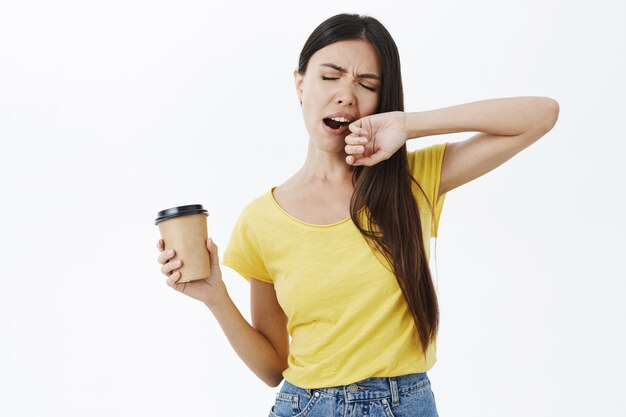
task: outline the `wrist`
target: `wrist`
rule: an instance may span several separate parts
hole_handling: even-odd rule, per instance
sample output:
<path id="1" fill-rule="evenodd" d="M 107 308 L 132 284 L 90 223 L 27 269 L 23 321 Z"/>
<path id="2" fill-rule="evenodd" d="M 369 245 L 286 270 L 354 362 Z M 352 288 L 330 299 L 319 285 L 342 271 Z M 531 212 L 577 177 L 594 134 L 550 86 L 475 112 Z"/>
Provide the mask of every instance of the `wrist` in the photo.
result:
<path id="1" fill-rule="evenodd" d="M 217 288 L 213 292 L 210 299 L 203 301 L 206 307 L 213 311 L 219 308 L 227 302 L 230 298 L 227 288 L 223 281 L 219 281 Z"/>
<path id="2" fill-rule="evenodd" d="M 424 116 L 424 112 L 404 112 L 405 122 L 405 129 L 407 133 L 407 140 L 417 138 L 424 136 L 427 136 L 422 128 L 425 126 L 423 122 Z"/>

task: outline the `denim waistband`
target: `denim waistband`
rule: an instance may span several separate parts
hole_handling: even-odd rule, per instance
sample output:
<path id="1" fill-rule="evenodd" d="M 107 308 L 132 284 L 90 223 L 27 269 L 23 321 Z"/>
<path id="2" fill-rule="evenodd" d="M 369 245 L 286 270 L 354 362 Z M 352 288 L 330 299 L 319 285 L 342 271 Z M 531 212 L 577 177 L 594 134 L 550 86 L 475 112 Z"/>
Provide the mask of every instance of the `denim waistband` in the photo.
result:
<path id="1" fill-rule="evenodd" d="M 416 390 L 431 383 L 426 372 L 392 377 L 374 377 L 365 379 L 348 385 L 309 389 L 297 387 L 285 379 L 280 391 L 280 395 L 305 395 L 310 398 L 313 395 L 324 395 L 329 396 L 342 397 L 347 401 L 356 401 L 392 397 L 394 403 L 398 402 L 398 396 L 406 392 Z"/>

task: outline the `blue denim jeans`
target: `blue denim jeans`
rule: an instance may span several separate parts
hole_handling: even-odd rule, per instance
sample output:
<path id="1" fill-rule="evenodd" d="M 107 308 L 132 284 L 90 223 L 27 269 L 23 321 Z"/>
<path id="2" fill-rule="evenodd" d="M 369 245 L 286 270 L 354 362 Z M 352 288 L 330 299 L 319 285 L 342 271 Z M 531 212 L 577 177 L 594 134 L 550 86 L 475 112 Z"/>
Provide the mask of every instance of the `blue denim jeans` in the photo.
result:
<path id="1" fill-rule="evenodd" d="M 276 396 L 275 402 L 269 413 L 269 417 L 349 417 L 353 416 L 384 417 L 438 417 L 434 396 L 428 376 L 425 372 L 393 377 L 376 377 L 365 379 L 349 385 L 323 388 L 306 389 L 298 387 L 285 380 Z"/>

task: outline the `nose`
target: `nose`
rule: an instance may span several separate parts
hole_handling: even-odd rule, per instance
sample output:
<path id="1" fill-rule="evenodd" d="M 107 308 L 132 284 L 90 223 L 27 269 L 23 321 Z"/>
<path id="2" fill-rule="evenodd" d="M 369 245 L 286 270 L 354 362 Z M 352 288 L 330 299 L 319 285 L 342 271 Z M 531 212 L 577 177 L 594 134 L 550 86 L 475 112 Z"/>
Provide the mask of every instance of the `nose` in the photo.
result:
<path id="1" fill-rule="evenodd" d="M 337 102 L 339 103 L 337 104 L 345 104 L 350 106 L 353 105 L 353 100 L 348 99 L 344 98 L 339 98 Z"/>
<path id="2" fill-rule="evenodd" d="M 353 90 L 351 86 L 345 86 L 340 89 L 337 93 L 336 99 L 338 104 L 346 105 L 351 106 L 355 104 L 355 95 Z"/>

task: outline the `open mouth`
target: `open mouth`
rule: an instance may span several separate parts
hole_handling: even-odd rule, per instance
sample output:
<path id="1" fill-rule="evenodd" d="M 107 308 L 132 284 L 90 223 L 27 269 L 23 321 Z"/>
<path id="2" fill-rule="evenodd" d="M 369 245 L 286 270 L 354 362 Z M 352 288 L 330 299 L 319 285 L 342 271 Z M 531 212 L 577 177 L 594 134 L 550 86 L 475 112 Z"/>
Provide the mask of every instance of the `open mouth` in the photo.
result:
<path id="1" fill-rule="evenodd" d="M 331 118 L 324 118 L 323 121 L 326 125 L 333 129 L 340 129 L 349 125 L 350 124 L 350 120 L 346 118 L 342 117 L 333 117 Z"/>

